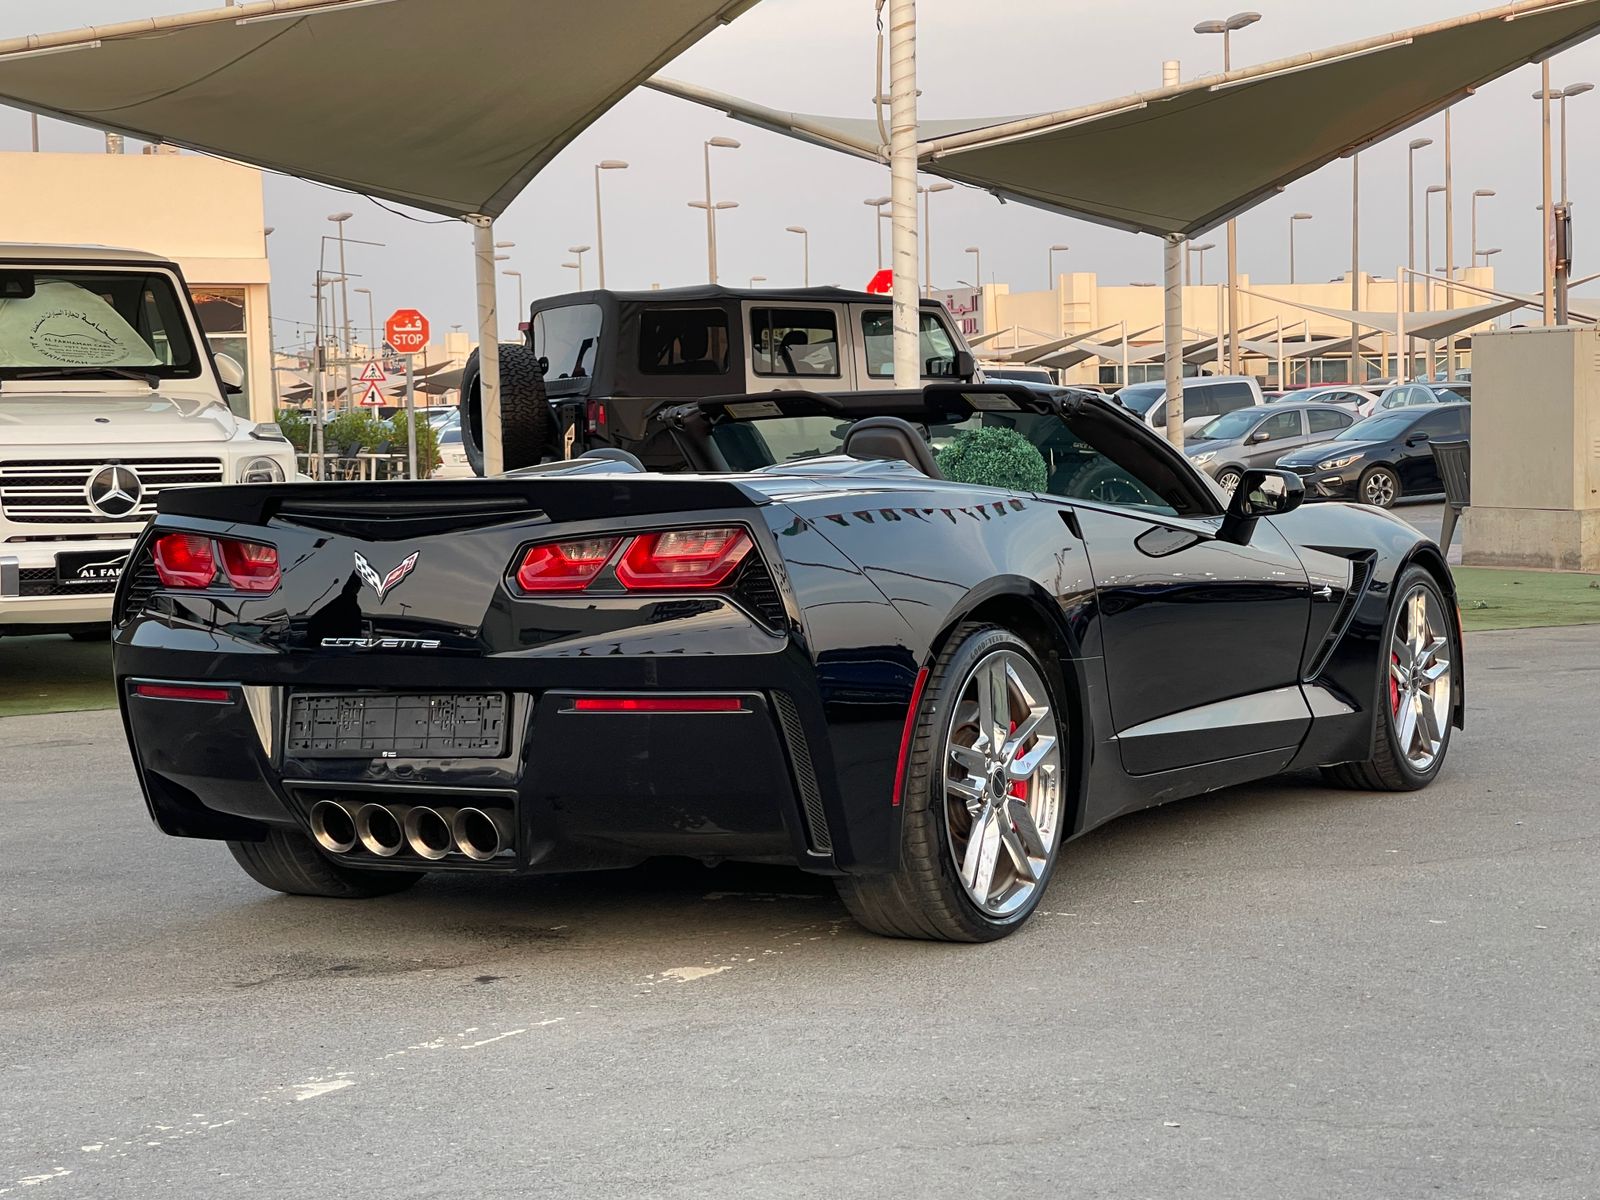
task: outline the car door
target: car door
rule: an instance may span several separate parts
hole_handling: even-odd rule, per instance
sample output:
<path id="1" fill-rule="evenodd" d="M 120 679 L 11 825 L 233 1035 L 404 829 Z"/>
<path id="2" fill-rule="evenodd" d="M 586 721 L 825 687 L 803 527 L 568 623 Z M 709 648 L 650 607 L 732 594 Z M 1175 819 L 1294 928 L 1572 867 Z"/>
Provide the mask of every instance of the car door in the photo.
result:
<path id="1" fill-rule="evenodd" d="M 1245 465 L 1252 467 L 1271 467 L 1282 456 L 1298 446 L 1305 444 L 1304 421 L 1304 410 L 1294 409 L 1270 415 L 1252 431 L 1241 450 Z"/>
<path id="2" fill-rule="evenodd" d="M 1078 435 L 1086 450 L 1106 461 L 1051 478 L 1059 500 L 1071 507 L 1083 538 L 1095 583 L 1107 694 L 1123 769 L 1132 775 L 1149 775 L 1197 764 L 1278 752 L 1297 746 L 1311 719 L 1297 682 L 1310 612 L 1310 585 L 1295 550 L 1269 521 L 1259 521 L 1247 546 L 1220 541 L 1218 515 L 1185 515 L 1173 501 L 1175 487 L 1210 495 L 1175 450 L 1151 435 L 1098 441 L 1091 432 Z M 1121 474 L 1120 487 L 1104 487 L 1108 472 Z M 1206 511 L 1193 503 L 1188 512 Z"/>
<path id="3" fill-rule="evenodd" d="M 1463 408 L 1430 406 L 1430 410 L 1415 423 L 1401 441 L 1397 467 L 1405 493 L 1413 495 L 1435 493 L 1444 489 L 1430 443 L 1436 439 L 1460 436 L 1464 430 L 1462 418 Z"/>

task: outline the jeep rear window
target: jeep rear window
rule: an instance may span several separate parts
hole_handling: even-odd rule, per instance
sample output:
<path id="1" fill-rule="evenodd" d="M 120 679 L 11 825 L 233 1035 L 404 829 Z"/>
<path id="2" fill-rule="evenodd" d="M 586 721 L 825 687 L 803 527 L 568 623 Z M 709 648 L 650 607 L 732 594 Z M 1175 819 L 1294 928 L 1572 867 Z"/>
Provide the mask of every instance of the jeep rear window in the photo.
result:
<path id="1" fill-rule="evenodd" d="M 641 317 L 640 371 L 649 374 L 698 375 L 724 374 L 728 369 L 730 346 L 728 315 L 723 309 L 646 310 Z"/>
<path id="2" fill-rule="evenodd" d="M 47 371 L 60 370 L 65 378 L 97 368 L 136 370 L 164 378 L 194 378 L 200 374 L 200 360 L 174 279 L 160 273 L 50 267 L 0 270 L 0 378 L 25 375 L 47 378 Z"/>
<path id="3" fill-rule="evenodd" d="M 557 380 L 586 379 L 594 373 L 602 324 L 602 309 L 596 304 L 576 304 L 542 310 L 534 314 L 532 326 L 533 350 L 539 358 L 546 360 L 545 377 L 547 385 Z"/>

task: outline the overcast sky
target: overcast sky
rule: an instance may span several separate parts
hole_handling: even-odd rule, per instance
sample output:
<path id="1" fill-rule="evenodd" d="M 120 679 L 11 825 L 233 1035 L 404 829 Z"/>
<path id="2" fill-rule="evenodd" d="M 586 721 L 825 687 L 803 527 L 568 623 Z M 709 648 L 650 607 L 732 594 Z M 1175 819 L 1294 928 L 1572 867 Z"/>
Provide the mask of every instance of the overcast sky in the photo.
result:
<path id="1" fill-rule="evenodd" d="M 591 166 L 601 158 L 624 158 L 631 168 L 605 176 L 608 284 L 623 288 L 705 281 L 704 218 L 686 204 L 703 192 L 700 142 L 719 133 L 742 141 L 741 150 L 714 152 L 715 196 L 741 205 L 719 219 L 721 282 L 737 286 L 760 274 L 776 286 L 800 283 L 800 239 L 783 228 L 799 224 L 812 230 L 812 282 L 862 287 L 875 265 L 874 216 L 861 200 L 888 192 L 887 169 L 769 134 L 679 101 L 643 91 L 625 100 L 570 146 L 505 214 L 498 236 L 517 243 L 506 266 L 526 272 L 527 297 L 575 288 L 575 272 L 561 268 L 568 246 L 595 241 Z M 1062 109 L 1160 85 L 1162 59 L 1179 58 L 1186 78 L 1220 68 L 1220 39 L 1192 34 L 1194 22 L 1234 11 L 1206 0 L 1123 0 L 1094 4 L 1062 0 L 920 0 L 919 60 L 922 116 L 932 118 Z M 868 117 L 873 86 L 873 0 L 766 0 L 672 64 L 664 73 L 782 109 Z M 440 329 L 473 322 L 469 231 L 461 224 L 421 224 L 388 214 L 364 200 L 289 179 L 267 178 L 276 315 L 307 322 L 318 246 L 328 212 L 354 208 L 349 235 L 385 242 L 388 249 L 351 248 L 350 271 L 362 273 L 381 307 L 421 306 Z M 1159 279 L 1160 244 L 960 189 L 933 197 L 933 275 L 940 287 L 972 277 L 967 245 L 982 245 L 985 275 L 1026 291 L 1047 286 L 1047 246 L 1069 244 L 1057 267 L 1096 271 L 1106 284 Z M 1536 67 L 1527 66 L 1456 108 L 1457 258 L 1468 256 L 1468 196 L 1478 187 L 1499 192 L 1482 209 L 1480 244 L 1505 248 L 1497 262 L 1502 282 L 1530 291 L 1538 287 L 1540 164 Z M 1241 270 L 1266 283 L 1285 278 L 1287 216 L 1301 209 L 1316 216 L 1296 248 L 1301 280 L 1333 278 L 1349 264 L 1350 166 L 1341 161 L 1290 188 L 1240 219 Z M 1233 37 L 1236 67 L 1487 8 L 1469 0 L 1254 0 L 1265 19 Z M 1405 143 L 1414 135 L 1441 137 L 1438 118 L 1363 155 L 1363 270 L 1388 275 L 1405 257 Z M 175 0 L 13 0 L 0 5 L 0 37 L 206 6 Z M 1590 151 L 1600 127 L 1600 91 L 1572 101 L 1572 182 L 1580 273 L 1589 261 L 1583 216 L 1600 185 L 1600 163 Z M 444 61 L 428 81 L 384 77 L 381 50 L 352 66 L 385 90 L 446 88 L 459 68 Z M 1555 60 L 1554 84 L 1600 79 L 1600 42 L 1591 42 Z M 88 131 L 46 121 L 45 149 L 95 149 L 99 140 Z M 26 149 L 27 116 L 0 107 L 0 147 Z M 1443 181 L 1438 144 L 1419 158 L 1419 184 Z M 504 279 L 501 303 L 515 304 L 515 280 Z M 280 345 L 294 340 L 287 321 L 278 330 Z"/>

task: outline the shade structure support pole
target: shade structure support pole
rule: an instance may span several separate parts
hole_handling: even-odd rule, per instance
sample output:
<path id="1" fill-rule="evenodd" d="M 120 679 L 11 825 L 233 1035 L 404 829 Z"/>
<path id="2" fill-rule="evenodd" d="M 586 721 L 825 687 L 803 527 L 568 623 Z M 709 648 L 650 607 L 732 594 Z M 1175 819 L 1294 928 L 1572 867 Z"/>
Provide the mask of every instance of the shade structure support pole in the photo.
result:
<path id="1" fill-rule="evenodd" d="M 479 342 L 479 373 L 481 393 L 481 429 L 485 477 L 500 475 L 504 470 L 500 386 L 498 326 L 493 218 L 481 215 L 471 215 L 467 219 L 474 229 L 474 253 Z"/>
<path id="2" fill-rule="evenodd" d="M 1350 274 L 1351 284 L 1351 307 L 1355 312 L 1360 310 L 1360 191 L 1359 152 L 1352 154 L 1352 261 Z M 1351 327 L 1349 382 L 1354 386 L 1365 382 L 1364 374 L 1360 369 L 1360 328 L 1353 320 Z"/>
<path id="3" fill-rule="evenodd" d="M 1167 400 L 1167 435 L 1169 442 L 1181 449 L 1183 442 L 1183 279 L 1184 238 L 1172 234 L 1165 239 L 1164 282 L 1164 375 Z"/>
<path id="4" fill-rule="evenodd" d="M 1397 287 L 1397 381 L 1404 383 L 1411 378 L 1409 344 L 1406 329 L 1406 296 L 1414 280 L 1405 266 L 1397 268 L 1395 277 L 1397 282 L 1405 280 L 1405 287 Z"/>
<path id="5" fill-rule="evenodd" d="M 1226 226 L 1226 250 L 1228 262 L 1227 313 L 1228 337 L 1227 372 L 1231 374 L 1241 374 L 1242 360 L 1240 341 L 1240 315 L 1239 311 L 1237 222 L 1231 219 Z"/>
<path id="6" fill-rule="evenodd" d="M 1452 110 L 1447 108 L 1444 113 L 1445 259 L 1446 295 L 1445 308 L 1452 311 L 1455 306 L 1455 293 L 1454 284 L 1456 269 L 1454 253 L 1454 219 Z M 1456 379 L 1457 360 L 1455 337 L 1453 332 L 1445 339 L 1445 376 L 1447 381 Z"/>
<path id="7" fill-rule="evenodd" d="M 891 0 L 889 40 L 890 76 L 890 159 L 892 183 L 892 287 L 894 334 L 894 381 L 896 389 L 916 389 L 921 387 L 920 323 L 917 192 L 918 140 L 916 54 L 916 0 Z"/>

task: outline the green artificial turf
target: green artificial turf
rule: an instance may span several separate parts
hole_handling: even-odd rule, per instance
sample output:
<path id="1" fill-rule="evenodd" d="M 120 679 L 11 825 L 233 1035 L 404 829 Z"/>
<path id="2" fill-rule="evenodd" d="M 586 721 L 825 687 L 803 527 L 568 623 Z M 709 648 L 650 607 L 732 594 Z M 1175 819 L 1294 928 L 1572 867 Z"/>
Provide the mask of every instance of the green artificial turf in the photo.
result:
<path id="1" fill-rule="evenodd" d="M 116 706 L 111 676 L 109 642 L 76 643 L 64 635 L 0 637 L 0 717 L 109 708 Z"/>
<path id="2" fill-rule="evenodd" d="M 1464 627 L 1470 631 L 1600 623 L 1600 575 L 1592 575 L 1495 568 L 1454 567 Z"/>

